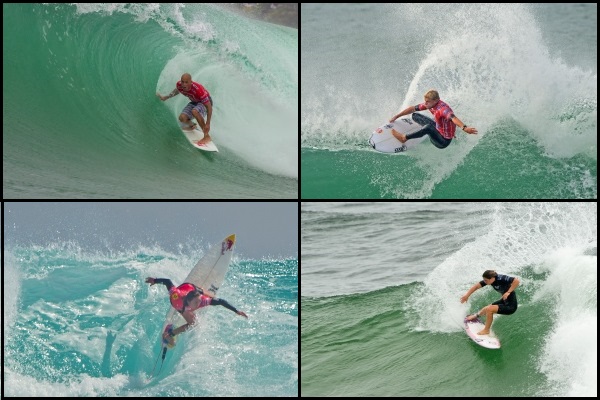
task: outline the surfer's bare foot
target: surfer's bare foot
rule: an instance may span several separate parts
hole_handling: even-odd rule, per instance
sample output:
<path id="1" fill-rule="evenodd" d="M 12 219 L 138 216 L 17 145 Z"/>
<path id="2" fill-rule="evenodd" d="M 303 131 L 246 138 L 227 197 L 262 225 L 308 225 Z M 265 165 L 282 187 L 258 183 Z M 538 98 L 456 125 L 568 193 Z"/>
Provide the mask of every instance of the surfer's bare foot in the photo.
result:
<path id="1" fill-rule="evenodd" d="M 394 137 L 400 141 L 401 143 L 405 143 L 407 141 L 406 137 L 407 136 L 398 132 L 393 129 L 391 131 Z"/>
<path id="2" fill-rule="evenodd" d="M 466 319 L 470 321 L 471 320 L 473 320 L 477 318 L 477 314 L 473 314 L 466 317 Z"/>
<path id="3" fill-rule="evenodd" d="M 191 131 L 195 129 L 196 125 L 195 123 L 190 126 L 183 128 L 182 129 L 187 131 Z"/>
<path id="4" fill-rule="evenodd" d="M 203 139 L 202 139 L 197 143 L 202 144 L 203 144 L 211 141 L 211 137 L 207 134 L 206 134 Z"/>
<path id="5" fill-rule="evenodd" d="M 163 339 L 165 339 L 168 343 L 170 346 L 174 346 L 175 342 L 174 339 L 175 338 L 169 335 L 169 334 L 165 332 L 163 335 Z"/>
<path id="6" fill-rule="evenodd" d="M 487 335 L 489 334 L 489 330 L 483 330 L 479 332 L 478 331 L 477 335 Z"/>

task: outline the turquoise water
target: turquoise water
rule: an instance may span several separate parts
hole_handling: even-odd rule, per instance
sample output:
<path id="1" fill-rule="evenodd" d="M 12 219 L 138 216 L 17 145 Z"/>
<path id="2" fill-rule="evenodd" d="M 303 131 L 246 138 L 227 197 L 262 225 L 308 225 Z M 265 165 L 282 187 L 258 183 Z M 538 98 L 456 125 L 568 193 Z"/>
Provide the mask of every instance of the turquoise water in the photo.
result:
<path id="1" fill-rule="evenodd" d="M 302 199 L 435 198 L 558 198 L 597 198 L 597 4 L 528 5 L 522 4 L 345 4 L 341 5 L 303 4 L 302 9 L 302 84 L 301 158 L 302 182 L 301 195 Z M 366 144 L 371 132 L 401 110 L 423 101 L 423 93 L 434 87 L 463 122 L 478 129 L 478 136 L 460 133 L 448 148 L 441 151 L 426 141 L 404 155 L 388 155 L 375 152 Z"/>
<path id="2" fill-rule="evenodd" d="M 13 246 L 5 250 L 3 257 L 4 325 L 4 365 L 3 392 L 9 396 L 296 396 L 298 392 L 297 376 L 298 326 L 298 260 L 294 258 L 266 259 L 243 259 L 235 256 L 219 295 L 250 316 L 248 321 L 221 307 L 211 307 L 202 314 L 199 327 L 180 336 L 176 348 L 168 353 L 160 374 L 150 381 L 150 375 L 160 349 L 158 338 L 169 304 L 167 291 L 162 287 L 144 284 L 146 276 L 168 277 L 179 285 L 203 253 L 204 244 L 192 243 L 181 248 L 197 250 L 173 253 L 156 246 L 152 248 L 134 247 L 104 252 L 88 250 L 74 242 L 57 243 L 51 245 Z"/>
<path id="3" fill-rule="evenodd" d="M 298 198 L 298 30 L 245 18 L 220 6 L 204 4 L 3 4 L 3 198 Z M 207 154 L 192 148 L 178 128 L 177 117 L 187 102 L 181 95 L 163 103 L 154 96 L 157 91 L 166 95 L 185 71 L 209 90 L 215 103 L 210 133 L 221 152 L 217 154 Z"/>
<path id="4" fill-rule="evenodd" d="M 306 396 L 432 396 L 507 397 L 540 396 L 562 397 L 597 396 L 597 205 L 593 203 L 387 203 L 350 202 L 325 203 L 303 202 L 301 217 L 302 250 L 301 393 Z M 462 323 L 464 316 L 499 299 L 499 294 L 489 287 L 477 290 L 464 305 L 459 300 L 487 269 L 519 278 L 522 284 L 515 290 L 520 305 L 514 315 L 494 317 L 493 328 L 503 346 L 498 350 L 488 350 L 476 345 L 464 333 Z"/>

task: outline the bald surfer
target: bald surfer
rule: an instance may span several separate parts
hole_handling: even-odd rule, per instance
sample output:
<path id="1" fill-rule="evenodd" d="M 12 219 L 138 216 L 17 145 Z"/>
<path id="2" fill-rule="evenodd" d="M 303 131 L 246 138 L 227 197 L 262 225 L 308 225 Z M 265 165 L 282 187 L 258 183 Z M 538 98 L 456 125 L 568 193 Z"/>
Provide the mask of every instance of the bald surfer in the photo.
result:
<path id="1" fill-rule="evenodd" d="M 238 315 L 249 318 L 244 312 L 238 310 L 225 300 L 210 296 L 205 290 L 191 283 L 184 283 L 176 288 L 170 279 L 154 278 L 148 277 L 145 282 L 150 284 L 151 286 L 158 283 L 165 285 L 169 292 L 171 305 L 180 313 L 187 323 L 175 329 L 169 330 L 163 334 L 163 338 L 172 346 L 174 345 L 174 337 L 180 333 L 184 332 L 190 328 L 196 321 L 196 317 L 194 311 L 202 307 L 220 305 L 234 312 Z"/>
<path id="2" fill-rule="evenodd" d="M 156 96 L 163 101 L 165 101 L 181 93 L 191 100 L 182 111 L 179 117 L 180 124 L 183 129 L 193 131 L 195 126 L 191 119 L 195 118 L 204 134 L 204 138 L 199 143 L 204 143 L 211 140 L 209 135 L 213 101 L 207 89 L 199 83 L 192 81 L 192 76 L 188 73 L 184 73 L 181 78 L 176 84 L 176 88 L 165 97 L 156 92 Z"/>

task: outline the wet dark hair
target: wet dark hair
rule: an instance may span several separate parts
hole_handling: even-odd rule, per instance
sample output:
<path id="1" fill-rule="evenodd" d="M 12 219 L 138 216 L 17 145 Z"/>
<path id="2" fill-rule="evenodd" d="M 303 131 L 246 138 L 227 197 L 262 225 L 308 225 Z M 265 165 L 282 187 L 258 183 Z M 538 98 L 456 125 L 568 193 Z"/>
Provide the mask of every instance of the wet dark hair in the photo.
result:
<path id="1" fill-rule="evenodd" d="M 185 296 L 184 303 L 185 305 L 189 304 L 189 303 L 194 297 L 199 296 L 203 293 L 199 290 L 195 289 L 190 292 Z"/>
<path id="2" fill-rule="evenodd" d="M 483 278 L 490 279 L 493 277 L 497 277 L 497 273 L 493 270 L 487 270 L 482 274 Z"/>

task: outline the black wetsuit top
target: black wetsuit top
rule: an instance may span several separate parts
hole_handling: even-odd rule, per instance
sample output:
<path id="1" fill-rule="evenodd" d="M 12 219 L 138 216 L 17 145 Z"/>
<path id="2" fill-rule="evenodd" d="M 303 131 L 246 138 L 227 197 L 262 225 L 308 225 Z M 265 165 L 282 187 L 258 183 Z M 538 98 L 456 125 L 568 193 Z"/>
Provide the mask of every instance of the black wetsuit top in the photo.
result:
<path id="1" fill-rule="evenodd" d="M 514 313 L 517 309 L 517 298 L 514 291 L 508 296 L 507 300 L 499 300 L 491 304 L 499 306 L 498 314 L 510 315 Z M 505 275 L 498 274 L 493 284 L 491 285 L 495 290 L 503 295 L 508 291 L 511 285 L 515 278 Z M 482 287 L 486 286 L 486 284 L 483 280 L 479 282 Z"/>

